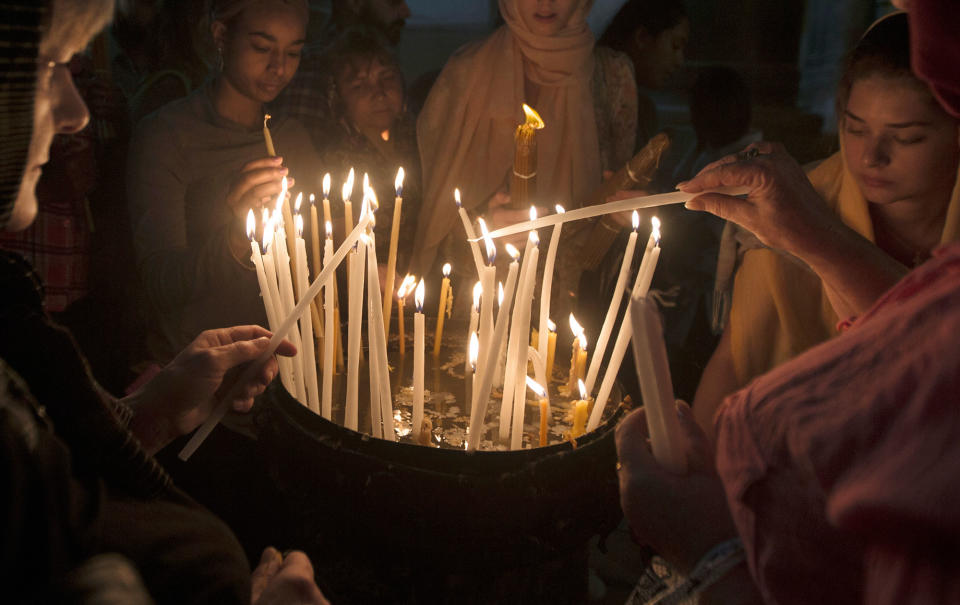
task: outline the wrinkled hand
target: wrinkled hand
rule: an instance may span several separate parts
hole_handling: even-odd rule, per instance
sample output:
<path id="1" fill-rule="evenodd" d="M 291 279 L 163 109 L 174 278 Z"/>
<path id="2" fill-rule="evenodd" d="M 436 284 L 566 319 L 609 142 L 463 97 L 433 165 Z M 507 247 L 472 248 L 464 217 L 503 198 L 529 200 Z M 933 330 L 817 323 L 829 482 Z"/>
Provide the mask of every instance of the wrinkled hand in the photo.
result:
<path id="1" fill-rule="evenodd" d="M 722 186 L 743 186 L 751 188 L 745 199 L 714 193 L 700 195 L 687 202 L 687 209 L 706 211 L 736 223 L 751 231 L 766 245 L 787 251 L 801 257 L 804 250 L 816 247 L 818 238 L 827 237 L 840 221 L 830 210 L 808 180 L 801 167 L 786 151 L 782 145 L 766 142 L 750 144 L 743 152 L 723 158 L 707 166 L 694 179 L 677 185 L 682 192 L 695 193 Z M 744 157 L 750 149 L 759 154 L 751 158 Z"/>
<path id="2" fill-rule="evenodd" d="M 715 471 L 709 441 L 695 422 L 688 404 L 678 401 L 681 428 L 689 448 L 687 453 L 688 471 L 686 475 L 677 475 L 662 468 L 655 460 L 650 450 L 647 424 L 643 408 L 632 412 L 617 426 L 615 438 L 620 467 L 619 476 L 621 507 L 636 538 L 649 545 L 683 573 L 689 573 L 700 558 L 715 545 L 737 535 L 727 507 L 722 484 Z"/>
<path id="3" fill-rule="evenodd" d="M 273 547 L 264 549 L 259 566 L 252 572 L 251 583 L 251 604 L 256 605 L 290 605 L 294 604 L 315 605 L 330 605 L 315 583 L 312 565 L 304 553 L 295 550 L 284 557 Z"/>
<path id="4" fill-rule="evenodd" d="M 513 209 L 508 207 L 511 202 L 510 194 L 503 191 L 499 191 L 491 197 L 488 203 L 487 221 L 489 230 L 492 231 L 518 223 L 530 220 L 529 208 L 523 209 Z M 528 233 L 521 233 L 498 239 L 503 243 L 510 243 L 520 248 L 528 236 Z M 537 207 L 538 216 L 545 216 L 549 212 L 542 207 Z"/>
<path id="5" fill-rule="evenodd" d="M 260 158 L 249 162 L 242 167 L 239 174 L 235 177 L 227 194 L 226 202 L 236 217 L 244 221 L 248 212 L 251 208 L 257 213 L 260 207 L 275 200 L 282 187 L 282 179 L 288 174 L 288 169 L 282 165 L 283 159 L 279 156 Z M 292 187 L 293 179 L 288 177 L 288 187 Z"/>
<path id="6" fill-rule="evenodd" d="M 219 398 L 225 395 L 246 365 L 259 357 L 268 347 L 271 333 L 260 326 L 250 325 L 204 331 L 139 392 L 131 396 L 130 406 L 136 411 L 130 427 L 149 451 L 155 451 L 176 437 L 189 433 L 205 421 L 216 405 Z M 247 412 L 252 406 L 254 397 L 262 393 L 278 372 L 278 363 L 272 356 L 260 371 L 248 382 L 240 387 L 237 395 L 229 404 L 237 412 Z M 297 351 L 290 342 L 283 340 L 277 350 L 279 355 L 292 356 Z"/>

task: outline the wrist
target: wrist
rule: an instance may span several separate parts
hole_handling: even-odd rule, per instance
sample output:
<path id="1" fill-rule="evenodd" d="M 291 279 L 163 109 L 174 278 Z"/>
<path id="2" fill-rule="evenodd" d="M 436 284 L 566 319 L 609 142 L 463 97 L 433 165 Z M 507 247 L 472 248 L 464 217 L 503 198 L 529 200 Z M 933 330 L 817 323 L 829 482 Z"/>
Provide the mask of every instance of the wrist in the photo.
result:
<path id="1" fill-rule="evenodd" d="M 163 412 L 164 406 L 158 395 L 150 387 L 149 383 L 146 387 L 122 400 L 133 412 L 128 428 L 134 436 L 138 439 L 145 450 L 152 455 L 169 443 L 178 436 L 170 421 Z"/>

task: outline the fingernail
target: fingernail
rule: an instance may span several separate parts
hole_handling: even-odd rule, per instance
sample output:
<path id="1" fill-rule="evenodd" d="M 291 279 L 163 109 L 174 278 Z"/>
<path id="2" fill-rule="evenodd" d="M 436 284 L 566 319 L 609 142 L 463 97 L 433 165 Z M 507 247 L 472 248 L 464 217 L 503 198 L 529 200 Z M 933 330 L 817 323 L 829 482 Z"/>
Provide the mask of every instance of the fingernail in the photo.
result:
<path id="1" fill-rule="evenodd" d="M 282 156 L 274 156 L 272 159 L 273 162 L 277 164 L 281 164 L 283 161 L 283 160 Z"/>
<path id="2" fill-rule="evenodd" d="M 288 168 L 284 167 L 280 167 L 277 171 L 279 175 L 285 175 L 289 172 Z"/>

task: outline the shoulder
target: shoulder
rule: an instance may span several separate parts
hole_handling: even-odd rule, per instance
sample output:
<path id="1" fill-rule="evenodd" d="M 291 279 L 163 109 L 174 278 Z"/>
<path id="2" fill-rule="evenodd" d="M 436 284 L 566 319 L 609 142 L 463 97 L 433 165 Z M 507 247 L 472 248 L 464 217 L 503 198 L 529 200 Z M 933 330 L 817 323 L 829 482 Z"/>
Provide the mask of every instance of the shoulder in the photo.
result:
<path id="1" fill-rule="evenodd" d="M 803 166 L 807 176 L 814 188 L 827 202 L 831 207 L 835 206 L 843 180 L 844 168 L 842 155 L 839 151 L 828 157 L 818 162 Z"/>
<path id="2" fill-rule="evenodd" d="M 596 64 L 604 75 L 611 74 L 622 74 L 626 73 L 633 76 L 633 65 L 628 56 L 624 53 L 605 46 L 596 46 L 593 53 Z"/>
<path id="3" fill-rule="evenodd" d="M 155 142 L 175 139 L 178 132 L 190 128 L 190 124 L 200 119 L 198 95 L 202 92 L 198 90 L 185 97 L 175 100 L 148 114 L 138 121 L 135 129 L 134 140 Z"/>

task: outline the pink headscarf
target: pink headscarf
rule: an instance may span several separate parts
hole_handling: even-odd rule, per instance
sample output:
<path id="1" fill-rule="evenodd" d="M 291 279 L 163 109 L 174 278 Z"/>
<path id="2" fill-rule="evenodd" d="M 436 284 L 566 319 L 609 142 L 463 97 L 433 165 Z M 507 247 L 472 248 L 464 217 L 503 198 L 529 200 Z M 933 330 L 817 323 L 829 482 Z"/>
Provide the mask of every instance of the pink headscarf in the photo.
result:
<path id="1" fill-rule="evenodd" d="M 515 126 L 523 121 L 522 104 L 525 100 L 525 79 L 540 87 L 535 107 L 547 126 L 538 133 L 538 203 L 545 206 L 560 203 L 568 207 L 579 207 L 586 196 L 601 182 L 602 173 L 591 86 L 594 63 L 593 56 L 594 38 L 585 21 L 593 0 L 580 0 L 566 27 L 553 36 L 539 36 L 530 31 L 519 16 L 516 0 L 499 0 L 500 11 L 507 23 L 484 41 L 461 48 L 448 62 L 431 91 L 417 124 L 424 179 L 424 199 L 419 220 L 412 269 L 419 272 L 430 269 L 441 241 L 458 225 L 453 193 L 455 186 L 462 190 L 464 207 L 470 210 L 485 202 L 506 184 L 512 168 Z"/>

